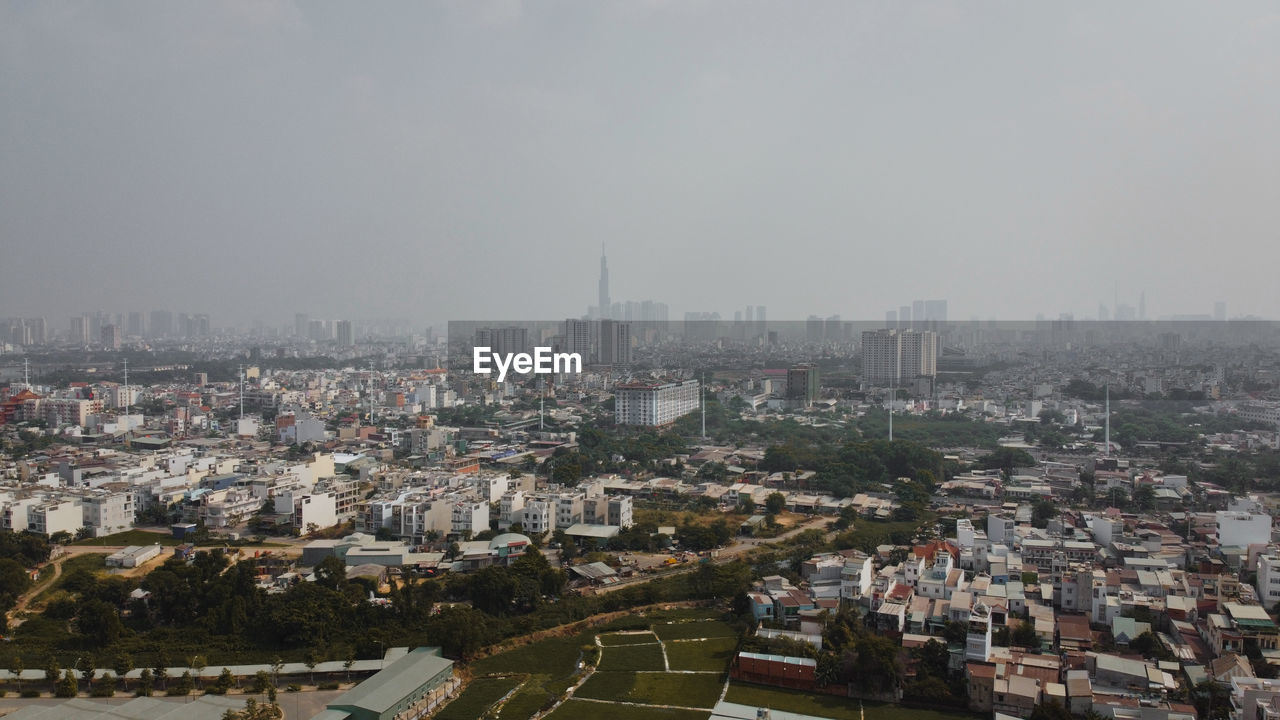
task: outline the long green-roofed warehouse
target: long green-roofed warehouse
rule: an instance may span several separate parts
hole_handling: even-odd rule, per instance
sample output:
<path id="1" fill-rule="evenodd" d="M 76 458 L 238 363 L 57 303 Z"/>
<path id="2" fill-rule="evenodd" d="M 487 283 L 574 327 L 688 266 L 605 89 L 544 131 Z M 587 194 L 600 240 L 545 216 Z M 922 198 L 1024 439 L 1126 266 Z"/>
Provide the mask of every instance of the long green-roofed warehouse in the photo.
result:
<path id="1" fill-rule="evenodd" d="M 387 720 L 417 718 L 438 706 L 458 686 L 453 671 L 453 662 L 441 656 L 439 648 L 417 648 L 391 663 L 384 669 L 337 698 L 326 706 L 327 710 L 315 716 L 312 720 Z"/>

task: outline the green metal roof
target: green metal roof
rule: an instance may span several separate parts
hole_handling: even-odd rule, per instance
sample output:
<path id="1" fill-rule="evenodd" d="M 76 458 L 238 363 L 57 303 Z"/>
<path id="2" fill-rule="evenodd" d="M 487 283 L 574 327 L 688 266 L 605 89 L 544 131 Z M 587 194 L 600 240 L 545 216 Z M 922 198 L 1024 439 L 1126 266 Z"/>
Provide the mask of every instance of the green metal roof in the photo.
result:
<path id="1" fill-rule="evenodd" d="M 378 713 L 384 713 L 392 708 L 404 698 L 417 690 L 432 677 L 452 667 L 453 661 L 439 656 L 439 648 L 423 648 L 415 649 L 328 704 L 330 710 L 354 707 Z"/>

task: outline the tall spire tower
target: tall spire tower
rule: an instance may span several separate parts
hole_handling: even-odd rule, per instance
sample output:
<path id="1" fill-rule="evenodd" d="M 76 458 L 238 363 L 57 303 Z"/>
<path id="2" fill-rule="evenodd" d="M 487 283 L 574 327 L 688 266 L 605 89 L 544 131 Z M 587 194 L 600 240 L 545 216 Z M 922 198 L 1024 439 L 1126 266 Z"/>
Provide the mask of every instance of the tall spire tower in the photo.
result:
<path id="1" fill-rule="evenodd" d="M 598 291 L 599 296 L 598 301 L 598 309 L 599 317 L 603 319 L 610 319 L 611 311 L 611 305 L 608 284 L 608 271 L 604 245 L 602 243 L 602 254 L 600 262 L 600 273 Z"/>

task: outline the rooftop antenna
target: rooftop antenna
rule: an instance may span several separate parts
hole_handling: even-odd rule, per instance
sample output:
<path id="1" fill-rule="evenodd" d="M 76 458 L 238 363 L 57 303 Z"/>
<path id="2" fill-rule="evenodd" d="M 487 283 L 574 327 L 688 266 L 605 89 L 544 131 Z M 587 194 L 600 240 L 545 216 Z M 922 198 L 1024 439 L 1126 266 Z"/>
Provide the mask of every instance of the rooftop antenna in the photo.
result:
<path id="1" fill-rule="evenodd" d="M 31 387 L 30 385 L 29 374 L 29 358 L 24 358 L 24 385 L 26 385 L 29 391 Z"/>
<path id="2" fill-rule="evenodd" d="M 239 367 L 240 374 L 239 393 L 240 419 L 244 420 L 244 389 L 245 373 L 243 363 Z"/>
<path id="3" fill-rule="evenodd" d="M 1105 419 L 1104 423 L 1105 427 L 1104 434 L 1105 452 L 1108 456 L 1111 452 L 1110 441 L 1110 421 L 1109 398 L 1109 382 L 1105 387 L 1105 408 L 1104 413 Z"/>
<path id="4" fill-rule="evenodd" d="M 128 361 L 125 357 L 123 361 L 124 382 L 126 398 L 126 416 L 128 415 L 131 404 L 131 395 L 129 391 L 128 370 Z"/>
<path id="5" fill-rule="evenodd" d="M 539 378 L 540 397 L 539 410 L 539 429 L 541 432 L 544 428 L 545 400 L 545 378 L 541 376 Z"/>

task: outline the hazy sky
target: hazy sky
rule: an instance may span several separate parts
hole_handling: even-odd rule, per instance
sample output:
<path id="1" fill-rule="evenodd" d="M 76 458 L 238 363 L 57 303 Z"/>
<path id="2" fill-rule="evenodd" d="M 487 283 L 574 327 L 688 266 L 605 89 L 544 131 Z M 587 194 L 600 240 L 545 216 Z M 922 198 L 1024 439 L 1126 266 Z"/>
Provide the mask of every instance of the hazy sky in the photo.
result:
<path id="1" fill-rule="evenodd" d="M 1022 318 L 1065 311 L 1091 316 L 1119 283 L 1122 302 L 1145 290 L 1149 314 L 1206 313 L 1222 298 L 1230 312 L 1276 316 L 1280 229 L 1280 8 L 1274 2 L 786 2 L 610 1 L 553 2 L 56 2 L 5 0 L 0 12 L 0 316 L 42 313 L 60 330 L 71 312 L 164 309 L 211 312 L 214 323 L 290 322 L 295 310 L 321 317 L 405 316 L 423 324 L 455 318 L 550 318 L 580 314 L 595 298 L 600 245 L 607 242 L 613 300 L 654 298 L 681 312 L 766 304 L 775 319 L 835 314 L 868 319 L 917 298 L 947 297 L 953 317 Z"/>

